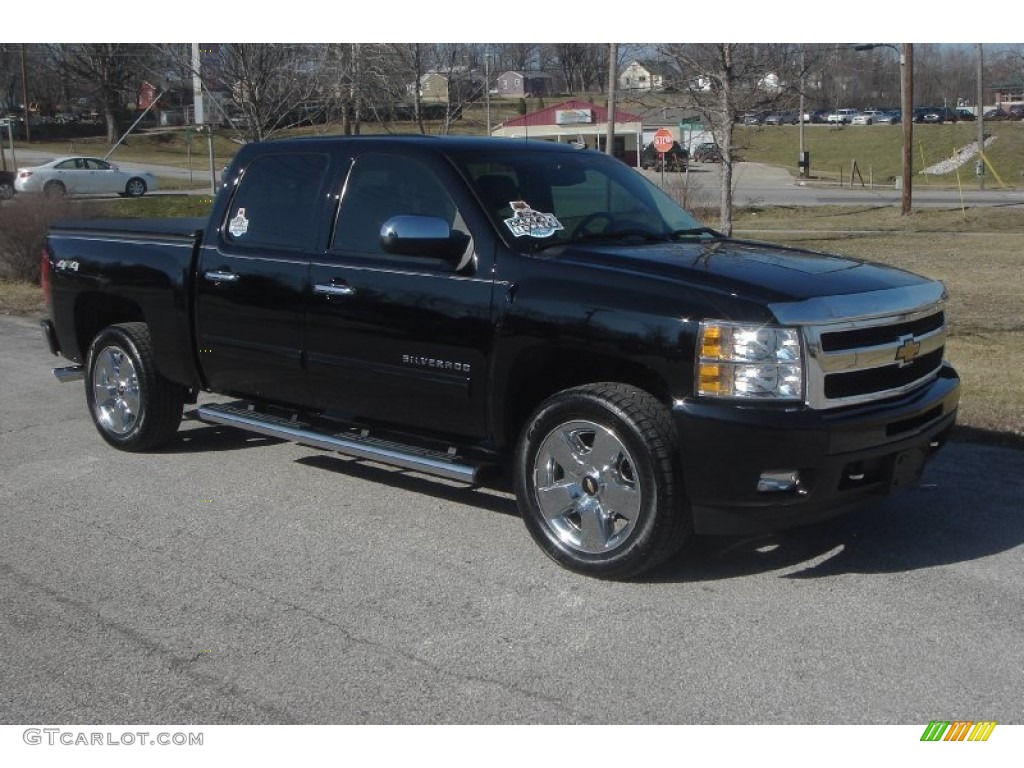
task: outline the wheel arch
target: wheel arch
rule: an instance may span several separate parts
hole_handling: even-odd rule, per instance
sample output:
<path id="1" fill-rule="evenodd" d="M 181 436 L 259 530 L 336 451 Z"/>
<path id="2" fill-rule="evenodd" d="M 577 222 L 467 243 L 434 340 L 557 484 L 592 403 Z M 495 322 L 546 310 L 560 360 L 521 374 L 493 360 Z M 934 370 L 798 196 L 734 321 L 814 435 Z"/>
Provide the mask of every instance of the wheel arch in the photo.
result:
<path id="1" fill-rule="evenodd" d="M 75 303 L 74 316 L 74 327 L 78 348 L 83 359 L 93 339 L 105 328 L 111 325 L 132 322 L 146 322 L 146 317 L 140 306 L 128 298 L 97 292 L 86 292 L 79 295 Z"/>
<path id="2" fill-rule="evenodd" d="M 556 393 L 570 388 L 600 382 L 614 382 L 630 385 L 647 392 L 666 406 L 671 405 L 670 387 L 661 374 L 640 363 L 587 350 L 561 347 L 546 347 L 529 350 L 519 355 L 511 369 L 505 383 L 505 393 L 496 400 L 506 406 L 498 409 L 500 424 L 499 444 L 514 445 L 535 409 L 545 400 Z"/>

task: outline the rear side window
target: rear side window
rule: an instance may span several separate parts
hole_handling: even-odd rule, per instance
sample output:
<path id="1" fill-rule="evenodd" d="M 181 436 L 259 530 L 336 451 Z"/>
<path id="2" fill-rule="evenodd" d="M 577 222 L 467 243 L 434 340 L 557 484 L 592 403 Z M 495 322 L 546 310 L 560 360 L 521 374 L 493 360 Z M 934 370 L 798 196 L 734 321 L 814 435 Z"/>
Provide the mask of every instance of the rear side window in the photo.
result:
<path id="1" fill-rule="evenodd" d="M 315 153 L 284 153 L 259 156 L 245 167 L 232 200 L 223 236 L 234 245 L 264 249 L 285 250 L 303 250 L 310 247 L 315 236 L 314 219 L 329 161 L 328 155 Z"/>

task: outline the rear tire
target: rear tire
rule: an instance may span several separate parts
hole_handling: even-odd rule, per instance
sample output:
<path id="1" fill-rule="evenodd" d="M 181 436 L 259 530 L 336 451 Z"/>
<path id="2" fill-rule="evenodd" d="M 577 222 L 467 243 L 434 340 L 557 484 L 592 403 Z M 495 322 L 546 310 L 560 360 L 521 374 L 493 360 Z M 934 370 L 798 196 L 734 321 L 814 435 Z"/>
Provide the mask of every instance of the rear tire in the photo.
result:
<path id="1" fill-rule="evenodd" d="M 630 579 L 677 554 L 692 527 L 692 518 L 684 500 L 678 466 L 677 435 L 668 410 L 648 392 L 620 383 L 596 383 L 562 391 L 541 404 L 522 435 L 515 460 L 515 491 L 524 522 L 537 544 L 558 563 L 570 569 L 591 576 L 610 579 Z"/>
<path id="2" fill-rule="evenodd" d="M 66 194 L 66 189 L 63 183 L 56 181 L 50 181 L 45 184 L 43 191 L 46 196 L 52 198 L 63 198 Z"/>
<path id="3" fill-rule="evenodd" d="M 138 452 L 158 447 L 171 439 L 180 425 L 186 393 L 186 388 L 163 377 L 158 371 L 147 324 L 142 323 L 127 323 L 107 327 L 97 335 L 90 346 L 86 361 L 86 397 L 93 423 L 105 441 L 119 450 Z"/>

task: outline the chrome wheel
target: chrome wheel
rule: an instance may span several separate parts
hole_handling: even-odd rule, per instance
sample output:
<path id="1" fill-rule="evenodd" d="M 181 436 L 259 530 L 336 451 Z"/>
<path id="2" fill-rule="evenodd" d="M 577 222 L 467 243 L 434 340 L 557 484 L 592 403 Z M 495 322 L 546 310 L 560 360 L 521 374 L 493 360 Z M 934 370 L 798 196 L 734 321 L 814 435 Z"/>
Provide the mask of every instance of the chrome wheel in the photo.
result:
<path id="1" fill-rule="evenodd" d="M 539 405 L 521 434 L 515 460 L 515 491 L 524 523 L 536 542 L 553 560 L 575 571 L 603 578 L 631 578 L 665 561 L 678 551 L 692 526 L 677 477 L 677 437 L 669 411 L 649 393 L 624 383 L 600 382 L 559 391 Z"/>
<path id="2" fill-rule="evenodd" d="M 536 455 L 534 471 L 537 501 L 550 535 L 563 547 L 586 554 L 601 554 L 617 548 L 632 533 L 642 506 L 642 492 L 637 477 L 634 459 L 622 441 L 611 430 L 590 421 L 574 421 L 558 426 L 543 439 Z"/>
<path id="3" fill-rule="evenodd" d="M 92 383 L 96 416 L 97 421 L 102 428 L 115 435 L 126 435 L 134 428 L 138 420 L 141 408 L 141 395 L 138 374 L 130 356 L 122 349 L 116 346 L 106 346 L 96 356 L 92 372 Z"/>
<path id="4" fill-rule="evenodd" d="M 128 196 L 133 197 L 141 197 L 147 192 L 147 186 L 143 180 L 138 178 L 132 178 L 127 182 L 125 191 Z"/>
<path id="5" fill-rule="evenodd" d="M 143 451 L 163 445 L 172 439 L 180 423 L 187 390 L 183 385 L 166 379 L 159 371 L 148 326 L 140 321 L 107 326 L 93 339 L 86 357 L 85 393 L 91 416 L 98 431 L 105 441 L 116 448 L 127 451 Z"/>

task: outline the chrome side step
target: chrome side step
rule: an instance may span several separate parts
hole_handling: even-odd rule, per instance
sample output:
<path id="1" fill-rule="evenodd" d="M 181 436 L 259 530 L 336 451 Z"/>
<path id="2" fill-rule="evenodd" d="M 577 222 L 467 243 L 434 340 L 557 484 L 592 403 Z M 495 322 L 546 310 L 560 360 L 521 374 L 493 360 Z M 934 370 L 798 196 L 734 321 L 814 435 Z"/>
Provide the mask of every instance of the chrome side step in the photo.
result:
<path id="1" fill-rule="evenodd" d="M 74 366 L 59 367 L 53 368 L 53 374 L 59 382 L 63 383 L 82 380 L 85 378 L 84 366 L 80 365 L 72 365 Z"/>
<path id="2" fill-rule="evenodd" d="M 464 462 L 451 449 L 447 452 L 418 447 L 370 436 L 366 430 L 358 431 L 354 428 L 345 432 L 333 432 L 315 427 L 300 421 L 257 411 L 246 404 L 233 403 L 204 405 L 197 408 L 196 415 L 202 421 L 239 428 L 260 434 L 402 468 L 477 485 L 479 471 L 483 467 Z"/>

